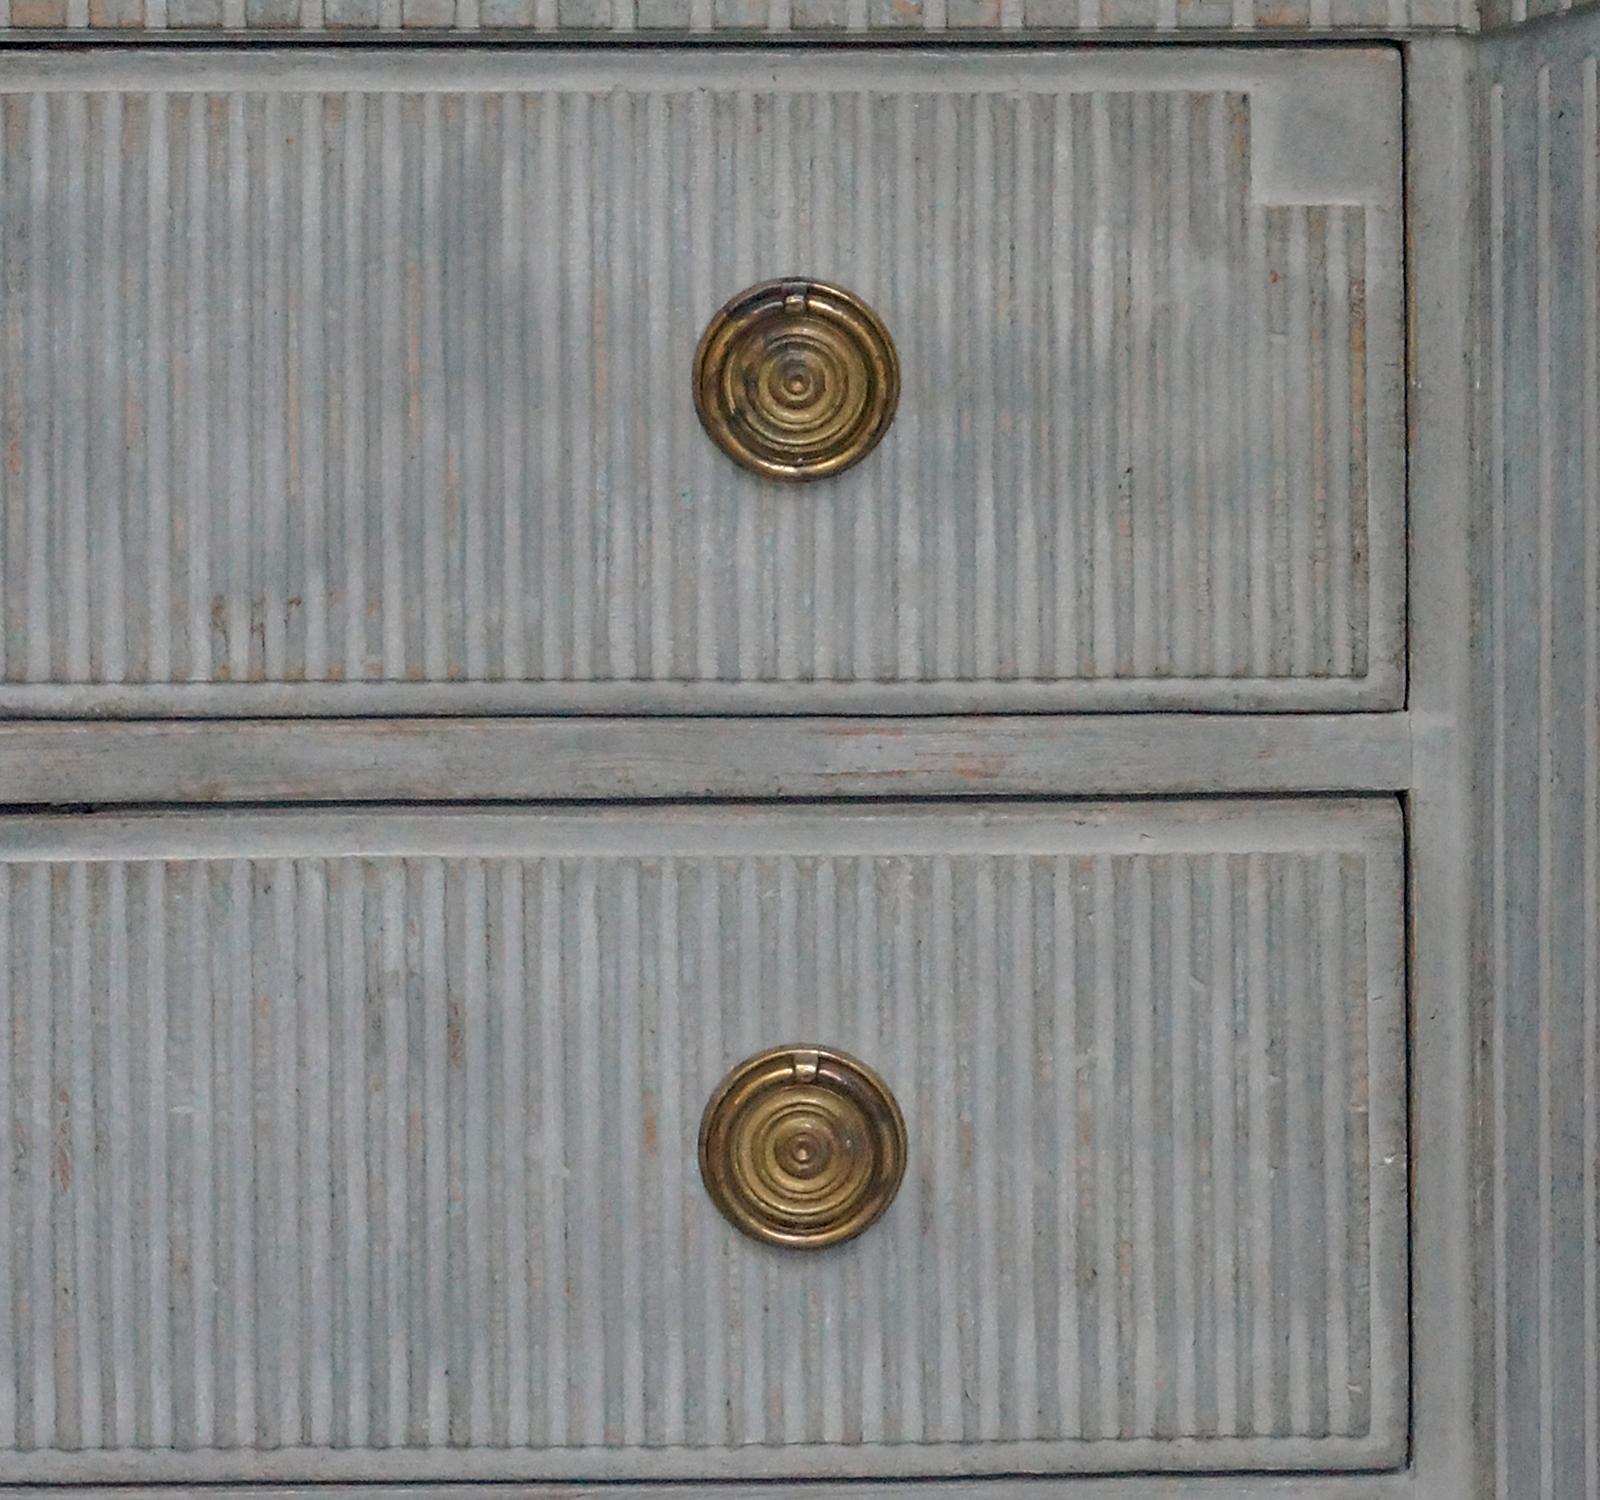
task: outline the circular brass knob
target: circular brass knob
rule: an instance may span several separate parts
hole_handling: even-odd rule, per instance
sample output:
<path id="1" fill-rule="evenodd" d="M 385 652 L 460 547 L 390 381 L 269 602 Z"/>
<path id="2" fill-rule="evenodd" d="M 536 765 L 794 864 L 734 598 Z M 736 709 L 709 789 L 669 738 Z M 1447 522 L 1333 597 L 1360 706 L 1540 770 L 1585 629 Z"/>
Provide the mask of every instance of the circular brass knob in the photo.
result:
<path id="1" fill-rule="evenodd" d="M 879 442 L 894 416 L 899 394 L 899 360 L 886 326 L 868 306 L 848 291 L 811 280 L 777 280 L 750 288 L 725 305 L 705 328 L 694 361 L 694 398 L 698 415 L 709 436 L 737 463 L 771 478 L 804 480 L 836 474 L 862 459 Z"/>
<path id="2" fill-rule="evenodd" d="M 758 1054 L 735 1067 L 715 1090 L 703 1115 L 699 1139 L 700 1170 L 707 1191 L 727 1220 L 755 1239 L 787 1247 L 820 1248 L 854 1238 L 879 1218 L 897 1193 L 906 1166 L 907 1140 L 903 1115 L 887 1086 L 863 1063 L 835 1049 L 791 1045 Z"/>

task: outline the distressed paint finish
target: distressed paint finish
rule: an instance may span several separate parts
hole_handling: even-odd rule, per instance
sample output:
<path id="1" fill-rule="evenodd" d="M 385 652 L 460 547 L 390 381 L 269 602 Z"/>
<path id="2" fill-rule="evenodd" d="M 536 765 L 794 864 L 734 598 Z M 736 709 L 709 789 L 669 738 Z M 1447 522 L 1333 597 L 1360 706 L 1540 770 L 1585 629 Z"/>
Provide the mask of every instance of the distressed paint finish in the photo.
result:
<path id="1" fill-rule="evenodd" d="M 1586 9 L 1595 4 L 1595 0 L 1486 0 L 1482 7 L 1481 24 L 1485 30 L 1510 28 L 1548 16 L 1565 14 Z"/>
<path id="2" fill-rule="evenodd" d="M 297 31 L 342 35 L 401 31 L 553 38 L 598 37 L 625 42 L 715 37 L 746 41 L 767 38 L 910 40 L 933 38 L 979 41 L 1070 35 L 1259 34 L 1266 37 L 1477 30 L 1479 0 L 0 0 L 0 16 L 16 31 L 133 31 L 155 41 L 170 33 L 241 32 L 271 38 Z"/>
<path id="3" fill-rule="evenodd" d="M 1481 99 L 1487 230 L 1484 261 L 1486 340 L 1479 446 L 1487 485 L 1482 523 L 1483 859 L 1482 992 L 1490 1023 L 1482 1089 L 1489 1287 L 1493 1494 L 1501 1500 L 1596 1500 L 1600 1495 L 1600 896 L 1600 16 L 1585 15 L 1495 44 L 1485 55 Z"/>
<path id="4" fill-rule="evenodd" d="M 1113 1470 L 1385 1467 L 1403 1457 L 1406 1420 L 1404 1021 L 1399 810 L 1379 799 L 1240 804 L 502 814 L 256 814 L 12 819 L 0 824 L 0 1090 L 7 1173 L 0 1180 L 0 1479 L 690 1477 Z M 702 1101 L 731 1062 L 776 1040 L 832 1039 L 878 1066 L 906 1109 L 914 1161 L 885 1221 L 840 1251 L 803 1257 L 754 1246 L 725 1225 L 698 1187 L 692 1142 Z"/>
<path id="5" fill-rule="evenodd" d="M 338 720 L 312 724 L 287 720 L 101 723 L 0 723 L 0 785 L 16 805 L 247 802 L 332 802 L 849 797 L 1147 796 L 1397 791 L 1413 785 L 1411 736 L 1404 715 L 1292 715 L 1003 716 L 986 719 L 621 719 L 578 715 L 552 718 Z"/>
<path id="6" fill-rule="evenodd" d="M 8 462 L 0 473 L 0 707 L 31 713 L 495 712 L 540 709 L 732 711 L 1399 707 L 1403 697 L 1398 55 L 1368 51 L 901 55 L 535 53 L 14 55 L 0 69 L 0 406 Z M 720 301 L 754 281 L 799 270 L 852 288 L 879 310 L 898 340 L 905 382 L 896 423 L 870 460 L 840 478 L 795 488 L 745 475 L 715 451 L 693 418 L 688 368 L 699 331 Z"/>

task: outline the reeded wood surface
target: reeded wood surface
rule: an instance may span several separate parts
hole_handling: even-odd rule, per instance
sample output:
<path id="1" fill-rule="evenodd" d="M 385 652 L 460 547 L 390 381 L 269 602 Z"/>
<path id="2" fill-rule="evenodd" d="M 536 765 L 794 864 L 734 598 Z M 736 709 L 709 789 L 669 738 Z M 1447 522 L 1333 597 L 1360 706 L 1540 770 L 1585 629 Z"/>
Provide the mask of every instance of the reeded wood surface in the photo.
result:
<path id="1" fill-rule="evenodd" d="M 280 38 L 285 29 L 343 36 L 365 32 L 447 32 L 549 39 L 598 37 L 616 41 L 660 41 L 715 36 L 744 41 L 772 38 L 916 40 L 922 37 L 980 41 L 1066 34 L 1261 32 L 1272 37 L 1477 29 L 1479 0 L 0 0 L 0 24 L 21 31 L 136 31 L 155 41 L 173 33 L 239 32 Z"/>
<path id="2" fill-rule="evenodd" d="M 0 689 L 0 708 L 31 712 L 487 712 L 544 707 L 874 711 L 1066 707 L 1393 708 L 1401 702 L 1402 493 L 1398 54 L 1367 51 L 894 55 L 550 53 L 16 54 L 0 65 Z M 895 332 L 905 378 L 895 425 L 863 465 L 800 492 L 741 472 L 710 445 L 691 410 L 689 369 L 700 330 L 725 298 L 767 275 L 831 279 L 863 295 Z"/>
<path id="3" fill-rule="evenodd" d="M 1405 1096 L 1399 808 L 1374 800 L 987 809 L 186 815 L 0 821 L 0 1084 L 0 1311 L 0 1479 L 634 1477 L 1114 1470 L 1380 1467 L 1400 1460 L 1406 1428 Z M 693 1141 L 701 1104 L 731 1063 L 762 1046 L 804 1034 L 831 1039 L 879 1068 L 907 1113 L 912 1165 L 889 1214 L 861 1241 L 799 1260 L 749 1242 L 719 1218 L 696 1181 Z"/>
<path id="4" fill-rule="evenodd" d="M 1487 1035 L 1480 1110 L 1486 1124 L 1479 1155 L 1486 1220 L 1479 1271 L 1493 1295 L 1483 1297 L 1492 1493 L 1499 1500 L 1600 1500 L 1600 14 L 1561 21 L 1488 51 L 1480 90 L 1485 214 L 1481 443 L 1485 482 L 1477 611 L 1484 624 L 1479 733 L 1482 925 L 1477 938 Z"/>

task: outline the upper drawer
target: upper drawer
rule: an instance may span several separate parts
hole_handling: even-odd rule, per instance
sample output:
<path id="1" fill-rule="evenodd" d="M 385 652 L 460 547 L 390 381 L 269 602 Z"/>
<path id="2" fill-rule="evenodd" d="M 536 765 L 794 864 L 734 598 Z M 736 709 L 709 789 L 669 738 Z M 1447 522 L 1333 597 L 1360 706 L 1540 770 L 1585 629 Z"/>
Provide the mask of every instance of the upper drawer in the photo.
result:
<path id="1" fill-rule="evenodd" d="M 282 713 L 444 711 L 1395 707 L 1402 699 L 1403 486 L 1399 64 L 1392 50 L 1143 52 L 366 52 L 13 54 L 0 65 L 1 711 Z M 697 340 L 718 306 L 754 282 L 795 275 L 840 284 L 875 308 L 899 350 L 899 412 L 877 450 L 848 472 L 804 485 L 739 469 L 701 431 L 690 389 Z"/>
<path id="2" fill-rule="evenodd" d="M 0 1480 L 635 1479 L 1377 1468 L 1403 1461 L 1407 1420 L 1405 1041 L 1401 817 L 1393 800 L 950 808 L 173 815 L 0 820 Z M 903 1109 L 905 1177 L 882 1219 L 846 1245 L 781 1251 L 738 1234 L 703 1192 L 695 1141 L 702 1108 L 725 1071 L 747 1054 L 795 1043 L 844 1049 L 875 1069 Z"/>

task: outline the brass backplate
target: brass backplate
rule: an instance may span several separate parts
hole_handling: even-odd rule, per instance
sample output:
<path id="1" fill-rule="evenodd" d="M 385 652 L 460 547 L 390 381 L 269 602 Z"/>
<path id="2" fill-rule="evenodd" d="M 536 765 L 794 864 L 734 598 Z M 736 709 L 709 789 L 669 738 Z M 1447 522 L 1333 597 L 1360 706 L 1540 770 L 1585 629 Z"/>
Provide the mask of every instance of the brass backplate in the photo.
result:
<path id="1" fill-rule="evenodd" d="M 699 1139 L 700 1172 L 708 1193 L 724 1216 L 743 1232 L 760 1241 L 793 1248 L 822 1248 L 858 1236 L 884 1213 L 899 1188 L 906 1167 L 907 1137 L 903 1116 L 890 1090 L 870 1067 L 832 1048 L 794 1044 L 761 1053 L 737 1065 L 716 1088 L 703 1115 Z"/>
<path id="2" fill-rule="evenodd" d="M 900 376 L 897 353 L 886 326 L 872 309 L 848 291 L 819 282 L 791 279 L 767 282 L 740 293 L 712 318 L 697 348 L 693 372 L 695 408 L 708 434 L 733 460 L 758 473 L 777 479 L 808 480 L 838 473 L 864 458 L 888 430 L 898 403 Z"/>

